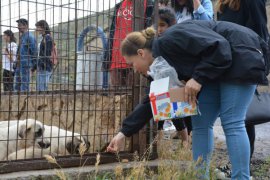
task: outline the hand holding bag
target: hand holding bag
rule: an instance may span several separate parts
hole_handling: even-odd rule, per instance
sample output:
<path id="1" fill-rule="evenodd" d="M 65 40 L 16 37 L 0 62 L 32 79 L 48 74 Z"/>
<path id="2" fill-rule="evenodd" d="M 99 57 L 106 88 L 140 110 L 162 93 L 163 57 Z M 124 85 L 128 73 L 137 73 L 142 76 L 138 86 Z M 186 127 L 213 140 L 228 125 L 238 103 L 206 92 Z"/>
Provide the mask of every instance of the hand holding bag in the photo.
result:
<path id="1" fill-rule="evenodd" d="M 260 93 L 256 90 L 255 95 L 254 93 L 253 99 L 248 109 L 246 116 L 246 122 L 245 120 L 246 125 L 255 125 L 262 124 L 268 122 L 270 122 L 270 93 L 264 92 Z"/>

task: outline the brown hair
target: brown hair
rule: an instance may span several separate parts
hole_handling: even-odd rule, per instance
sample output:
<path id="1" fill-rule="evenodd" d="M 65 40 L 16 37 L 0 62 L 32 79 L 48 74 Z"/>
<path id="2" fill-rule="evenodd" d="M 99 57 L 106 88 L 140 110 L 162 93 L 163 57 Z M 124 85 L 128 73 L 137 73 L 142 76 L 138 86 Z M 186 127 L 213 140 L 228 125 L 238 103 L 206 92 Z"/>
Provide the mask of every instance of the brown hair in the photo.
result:
<path id="1" fill-rule="evenodd" d="M 45 34 L 50 34 L 50 29 L 48 24 L 45 20 L 41 20 L 39 21 L 35 24 L 36 28 L 38 26 L 45 30 Z"/>
<path id="2" fill-rule="evenodd" d="M 152 43 L 154 38 L 156 34 L 154 29 L 150 27 L 140 32 L 133 32 L 127 35 L 125 39 L 122 41 L 121 46 L 121 52 L 123 56 L 130 56 L 137 55 L 138 48 L 139 49 L 147 49 L 151 51 L 152 47 Z"/>
<path id="3" fill-rule="evenodd" d="M 5 35 L 10 37 L 10 42 L 12 42 L 16 43 L 16 39 L 13 32 L 11 30 L 7 30 L 3 32 Z"/>
<path id="4" fill-rule="evenodd" d="M 231 9 L 235 11 L 238 11 L 240 8 L 241 0 L 218 0 L 216 6 L 218 12 L 222 13 L 223 11 L 224 6 L 227 6 Z"/>

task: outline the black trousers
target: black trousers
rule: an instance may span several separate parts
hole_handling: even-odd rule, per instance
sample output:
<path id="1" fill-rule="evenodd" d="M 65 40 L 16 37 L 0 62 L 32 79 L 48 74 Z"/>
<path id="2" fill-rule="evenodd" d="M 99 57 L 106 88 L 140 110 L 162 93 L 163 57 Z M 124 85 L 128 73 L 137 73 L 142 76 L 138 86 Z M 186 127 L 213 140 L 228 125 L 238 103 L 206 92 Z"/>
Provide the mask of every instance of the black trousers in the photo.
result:
<path id="1" fill-rule="evenodd" d="M 13 86 L 14 76 L 14 72 L 4 69 L 3 72 L 3 79 L 4 91 L 13 91 Z"/>
<path id="2" fill-rule="evenodd" d="M 246 125 L 246 130 L 248 135 L 250 146 L 250 158 L 251 158 L 254 152 L 255 138 L 256 137 L 255 132 L 255 125 Z"/>

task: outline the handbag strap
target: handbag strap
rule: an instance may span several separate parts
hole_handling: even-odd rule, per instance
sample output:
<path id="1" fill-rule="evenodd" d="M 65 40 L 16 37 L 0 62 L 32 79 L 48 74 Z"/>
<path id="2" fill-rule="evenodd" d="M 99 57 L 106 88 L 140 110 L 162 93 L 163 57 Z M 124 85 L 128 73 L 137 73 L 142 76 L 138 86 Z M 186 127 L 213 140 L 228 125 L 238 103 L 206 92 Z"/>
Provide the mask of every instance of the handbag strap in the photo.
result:
<path id="1" fill-rule="evenodd" d="M 254 94 L 257 96 L 261 95 L 260 94 L 257 88 L 256 89 Z"/>

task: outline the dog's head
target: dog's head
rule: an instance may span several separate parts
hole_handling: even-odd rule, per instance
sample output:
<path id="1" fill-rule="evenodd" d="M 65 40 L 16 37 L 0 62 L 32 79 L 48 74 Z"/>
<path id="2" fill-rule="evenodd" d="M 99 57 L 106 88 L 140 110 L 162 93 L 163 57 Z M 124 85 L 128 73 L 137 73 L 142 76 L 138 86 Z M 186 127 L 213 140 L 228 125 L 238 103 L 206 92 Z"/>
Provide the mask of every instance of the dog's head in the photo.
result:
<path id="1" fill-rule="evenodd" d="M 50 142 L 42 142 L 41 144 L 36 142 L 36 139 L 38 139 L 42 137 L 44 132 L 44 128 L 42 123 L 39 121 L 32 119 L 28 119 L 24 120 L 20 123 L 18 128 L 19 130 L 18 135 L 20 139 L 21 139 L 20 144 L 23 148 L 26 148 L 32 146 L 42 146 L 46 147 L 50 146 L 47 144 Z"/>
<path id="2" fill-rule="evenodd" d="M 80 154 L 80 148 L 83 148 L 84 150 L 83 154 L 84 153 L 87 152 L 90 146 L 90 142 L 88 141 L 87 137 L 78 135 L 75 135 L 72 143 L 72 137 L 69 137 L 67 138 L 66 149 L 67 150 L 69 154 Z"/>

